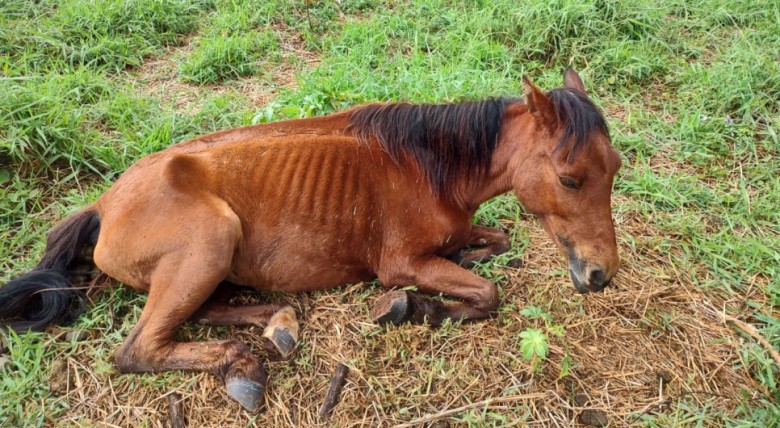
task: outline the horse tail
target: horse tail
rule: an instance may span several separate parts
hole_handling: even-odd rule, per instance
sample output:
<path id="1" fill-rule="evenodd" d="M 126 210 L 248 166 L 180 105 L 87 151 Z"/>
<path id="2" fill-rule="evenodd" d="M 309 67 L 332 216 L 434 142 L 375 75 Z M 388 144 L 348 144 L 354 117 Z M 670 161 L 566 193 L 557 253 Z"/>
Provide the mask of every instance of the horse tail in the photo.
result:
<path id="1" fill-rule="evenodd" d="M 0 322 L 13 330 L 20 332 L 29 330 L 40 331 L 53 324 L 69 324 L 84 310 L 85 293 L 75 288 L 74 284 L 80 277 L 79 270 L 84 268 L 84 263 L 91 263 L 91 255 L 83 254 L 93 248 L 100 232 L 100 218 L 98 212 L 92 205 L 66 218 L 47 235 L 47 244 L 42 259 L 32 271 L 12 280 L 0 289 Z"/>

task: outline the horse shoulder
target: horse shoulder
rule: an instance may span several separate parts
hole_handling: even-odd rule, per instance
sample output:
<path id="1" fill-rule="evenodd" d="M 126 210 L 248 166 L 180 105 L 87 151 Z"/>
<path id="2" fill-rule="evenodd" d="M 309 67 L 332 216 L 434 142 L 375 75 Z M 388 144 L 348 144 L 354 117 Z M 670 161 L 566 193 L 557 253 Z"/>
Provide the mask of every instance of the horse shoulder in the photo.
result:
<path id="1" fill-rule="evenodd" d="M 435 196 L 424 177 L 418 177 L 407 172 L 407 174 L 389 174 L 397 181 L 384 183 L 384 191 L 382 205 L 383 249 L 378 273 L 381 280 L 389 282 L 405 280 L 409 266 L 416 259 L 450 253 L 465 246 L 471 229 L 471 217 L 469 213 Z"/>

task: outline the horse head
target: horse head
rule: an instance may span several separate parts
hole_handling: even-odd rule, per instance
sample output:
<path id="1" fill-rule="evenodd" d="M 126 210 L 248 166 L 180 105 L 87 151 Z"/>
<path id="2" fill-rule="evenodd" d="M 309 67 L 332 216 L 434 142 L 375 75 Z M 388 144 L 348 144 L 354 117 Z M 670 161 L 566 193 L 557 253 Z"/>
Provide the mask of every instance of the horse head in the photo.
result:
<path id="1" fill-rule="evenodd" d="M 517 142 L 518 151 L 510 161 L 513 188 L 524 207 L 539 218 L 545 230 L 567 257 L 570 276 L 577 290 L 582 293 L 601 290 L 608 285 L 618 268 L 619 260 L 611 211 L 611 192 L 614 178 L 621 165 L 620 156 L 611 145 L 609 133 L 604 117 L 588 96 L 581 79 L 573 69 L 568 68 L 564 74 L 564 87 L 544 93 L 525 76 L 523 81 L 526 104 L 519 107 L 528 109 L 520 112 L 502 137 Z"/>

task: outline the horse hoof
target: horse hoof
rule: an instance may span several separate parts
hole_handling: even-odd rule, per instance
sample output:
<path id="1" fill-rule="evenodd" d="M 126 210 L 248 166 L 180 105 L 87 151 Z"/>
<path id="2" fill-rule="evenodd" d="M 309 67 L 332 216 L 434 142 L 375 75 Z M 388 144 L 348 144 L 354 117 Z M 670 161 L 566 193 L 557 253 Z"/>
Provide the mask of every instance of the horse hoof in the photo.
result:
<path id="1" fill-rule="evenodd" d="M 240 378 L 227 379 L 226 386 L 227 394 L 236 401 L 249 412 L 253 412 L 262 407 L 264 397 L 265 387 L 262 383 Z"/>
<path id="2" fill-rule="evenodd" d="M 288 329 L 276 327 L 274 330 L 270 338 L 280 356 L 284 359 L 289 359 L 292 355 L 295 349 L 296 344 L 296 340 Z"/>
<path id="3" fill-rule="evenodd" d="M 406 292 L 402 291 L 391 291 L 382 296 L 373 307 L 371 311 L 371 316 L 376 323 L 383 325 L 390 323 L 398 325 L 406 321 L 408 317 L 408 313 L 410 306 L 409 298 Z"/>

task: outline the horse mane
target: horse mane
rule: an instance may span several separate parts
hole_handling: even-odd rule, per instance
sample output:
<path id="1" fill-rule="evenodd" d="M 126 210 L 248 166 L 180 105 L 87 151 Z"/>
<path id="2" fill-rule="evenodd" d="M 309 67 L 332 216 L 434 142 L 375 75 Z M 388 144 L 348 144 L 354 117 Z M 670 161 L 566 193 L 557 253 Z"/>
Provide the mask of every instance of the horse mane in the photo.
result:
<path id="1" fill-rule="evenodd" d="M 583 93 L 578 90 L 567 88 L 558 88 L 552 90 L 547 94 L 553 105 L 560 124 L 564 124 L 564 131 L 561 139 L 554 150 L 567 150 L 566 156 L 568 162 L 572 162 L 577 152 L 588 143 L 587 135 L 596 130 L 600 130 L 609 137 L 609 129 L 603 114 L 595 104 Z M 573 142 L 569 143 L 573 136 Z"/>
<path id="2" fill-rule="evenodd" d="M 361 141 L 367 142 L 373 136 L 396 163 L 400 163 L 402 154 L 407 153 L 419 163 L 436 195 L 440 196 L 450 191 L 460 177 L 464 175 L 482 177 L 488 173 L 493 153 L 496 147 L 506 104 L 517 100 L 504 98 L 450 104 L 417 104 L 403 103 L 371 104 L 355 108 L 349 115 L 349 130 Z M 571 162 L 579 150 L 588 143 L 587 136 L 594 130 L 601 130 L 609 137 L 609 130 L 603 115 L 596 105 L 582 91 L 566 88 L 557 88 L 547 94 L 552 103 L 560 123 L 564 125 L 563 136 L 554 150 L 567 150 L 567 161 Z"/>
<path id="3" fill-rule="evenodd" d="M 488 173 L 493 153 L 496 147 L 507 100 L 501 98 L 479 101 L 470 101 L 453 104 L 413 104 L 405 103 L 371 104 L 359 107 L 350 112 L 349 129 L 362 142 L 374 137 L 395 162 L 399 164 L 403 152 L 410 155 L 420 164 L 437 197 L 451 190 L 459 178 L 466 174 L 482 176 Z"/>

